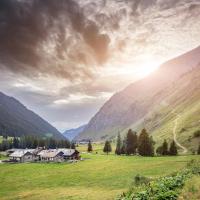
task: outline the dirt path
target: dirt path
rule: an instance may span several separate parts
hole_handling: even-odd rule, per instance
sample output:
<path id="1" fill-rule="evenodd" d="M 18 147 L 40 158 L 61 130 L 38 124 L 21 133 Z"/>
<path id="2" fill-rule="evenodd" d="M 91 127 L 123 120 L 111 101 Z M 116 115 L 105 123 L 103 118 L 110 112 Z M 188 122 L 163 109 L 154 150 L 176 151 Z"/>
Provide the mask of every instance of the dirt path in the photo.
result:
<path id="1" fill-rule="evenodd" d="M 178 146 L 182 149 L 184 154 L 188 152 L 188 149 L 179 143 L 177 139 L 177 130 L 178 122 L 181 116 L 182 115 L 176 114 L 178 113 L 172 112 L 178 117 L 173 121 L 175 122 L 173 130 L 173 137 L 176 144 Z"/>

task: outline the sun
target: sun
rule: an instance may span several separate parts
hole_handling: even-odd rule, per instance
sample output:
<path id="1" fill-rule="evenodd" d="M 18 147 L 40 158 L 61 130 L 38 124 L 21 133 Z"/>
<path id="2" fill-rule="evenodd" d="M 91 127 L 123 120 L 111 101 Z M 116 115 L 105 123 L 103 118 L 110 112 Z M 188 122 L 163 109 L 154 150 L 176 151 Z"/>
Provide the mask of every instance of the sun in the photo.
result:
<path id="1" fill-rule="evenodd" d="M 159 68 L 159 64 L 155 62 L 147 62 L 149 63 L 145 63 L 138 67 L 137 72 L 136 72 L 138 77 L 141 78 L 143 78 L 149 75 L 155 71 Z"/>
<path id="2" fill-rule="evenodd" d="M 137 75 L 139 78 L 143 78 L 149 75 L 155 71 L 157 68 L 158 70 L 158 66 L 141 66 L 137 71 Z"/>

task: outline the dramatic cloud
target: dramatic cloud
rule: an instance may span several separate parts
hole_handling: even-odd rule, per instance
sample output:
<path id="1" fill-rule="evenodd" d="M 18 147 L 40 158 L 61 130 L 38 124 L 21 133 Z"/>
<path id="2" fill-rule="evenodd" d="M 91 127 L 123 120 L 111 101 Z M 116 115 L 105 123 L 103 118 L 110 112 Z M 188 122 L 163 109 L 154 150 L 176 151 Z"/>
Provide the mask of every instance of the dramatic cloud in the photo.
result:
<path id="1" fill-rule="evenodd" d="M 90 70 L 85 69 L 84 65 L 88 67 L 91 65 L 103 64 L 108 58 L 108 47 L 110 40 L 108 35 L 101 33 L 97 25 L 94 21 L 87 19 L 83 10 L 77 2 L 70 0 L 53 0 L 43 1 L 39 0 L 25 1 L 2 0 L 0 3 L 0 57 L 2 63 L 8 68 L 13 71 L 36 76 L 41 73 L 54 74 L 66 78 L 72 79 L 90 75 Z"/>
<path id="2" fill-rule="evenodd" d="M 61 130 L 86 123 L 99 108 L 113 93 L 120 90 L 135 80 L 142 77 L 161 63 L 200 45 L 200 1 L 194 0 L 71 0 L 0 0 L 0 90 L 17 98 L 55 125 Z"/>

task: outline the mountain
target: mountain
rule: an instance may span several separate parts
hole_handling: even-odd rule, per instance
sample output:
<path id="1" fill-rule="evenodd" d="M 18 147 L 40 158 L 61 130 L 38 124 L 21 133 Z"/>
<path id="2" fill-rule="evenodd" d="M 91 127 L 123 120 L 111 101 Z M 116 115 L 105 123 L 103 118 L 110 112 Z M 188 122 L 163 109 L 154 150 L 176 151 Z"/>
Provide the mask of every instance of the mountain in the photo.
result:
<path id="1" fill-rule="evenodd" d="M 124 129 L 122 133 L 125 134 L 130 127 L 138 131 L 145 127 L 152 134 L 157 143 L 162 143 L 164 138 L 170 140 L 174 137 L 173 132 L 176 125 L 176 136 L 178 141 L 183 145 L 189 149 L 192 150 L 196 149 L 200 141 L 200 137 L 194 138 L 194 132 L 200 130 L 200 78 L 200 63 L 196 68 L 180 77 L 179 79 L 161 92 L 156 95 L 156 98 L 162 99 L 159 104 L 158 104 L 151 109 L 139 123 L 134 123 L 125 129 Z"/>
<path id="2" fill-rule="evenodd" d="M 145 117 L 149 112 L 153 110 L 164 101 L 165 96 L 167 88 L 176 83 L 184 74 L 188 73 L 196 67 L 200 61 L 200 47 L 199 47 L 187 53 L 169 61 L 165 63 L 156 71 L 147 77 L 134 83 L 130 85 L 122 91 L 112 96 L 104 105 L 95 116 L 91 119 L 89 123 L 85 129 L 78 137 L 79 140 L 86 139 L 100 140 L 111 139 L 116 136 L 119 131 L 122 132 L 131 126 L 137 127 L 141 124 Z"/>
<path id="3" fill-rule="evenodd" d="M 65 137 L 71 141 L 76 137 L 82 132 L 83 132 L 86 126 L 87 125 L 82 125 L 84 126 L 81 126 L 75 129 L 66 130 L 63 134 Z"/>
<path id="4" fill-rule="evenodd" d="M 0 92 L 0 135 L 5 134 L 11 136 L 32 135 L 45 137 L 49 137 L 51 136 L 58 139 L 65 139 L 65 138 L 57 129 L 52 126 L 46 121 L 36 114 L 30 110 L 29 110 L 22 104 L 19 101 L 12 97 L 10 97 Z"/>

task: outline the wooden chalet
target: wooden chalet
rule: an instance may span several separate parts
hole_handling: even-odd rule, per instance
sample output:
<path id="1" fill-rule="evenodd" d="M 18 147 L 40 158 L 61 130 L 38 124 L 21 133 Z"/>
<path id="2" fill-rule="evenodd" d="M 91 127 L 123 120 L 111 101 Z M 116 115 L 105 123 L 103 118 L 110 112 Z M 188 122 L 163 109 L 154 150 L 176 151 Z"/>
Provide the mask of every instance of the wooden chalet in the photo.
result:
<path id="1" fill-rule="evenodd" d="M 34 156 L 33 151 L 35 150 L 29 149 L 19 149 L 15 151 L 9 155 L 10 161 L 17 162 L 30 162 L 34 161 Z"/>

